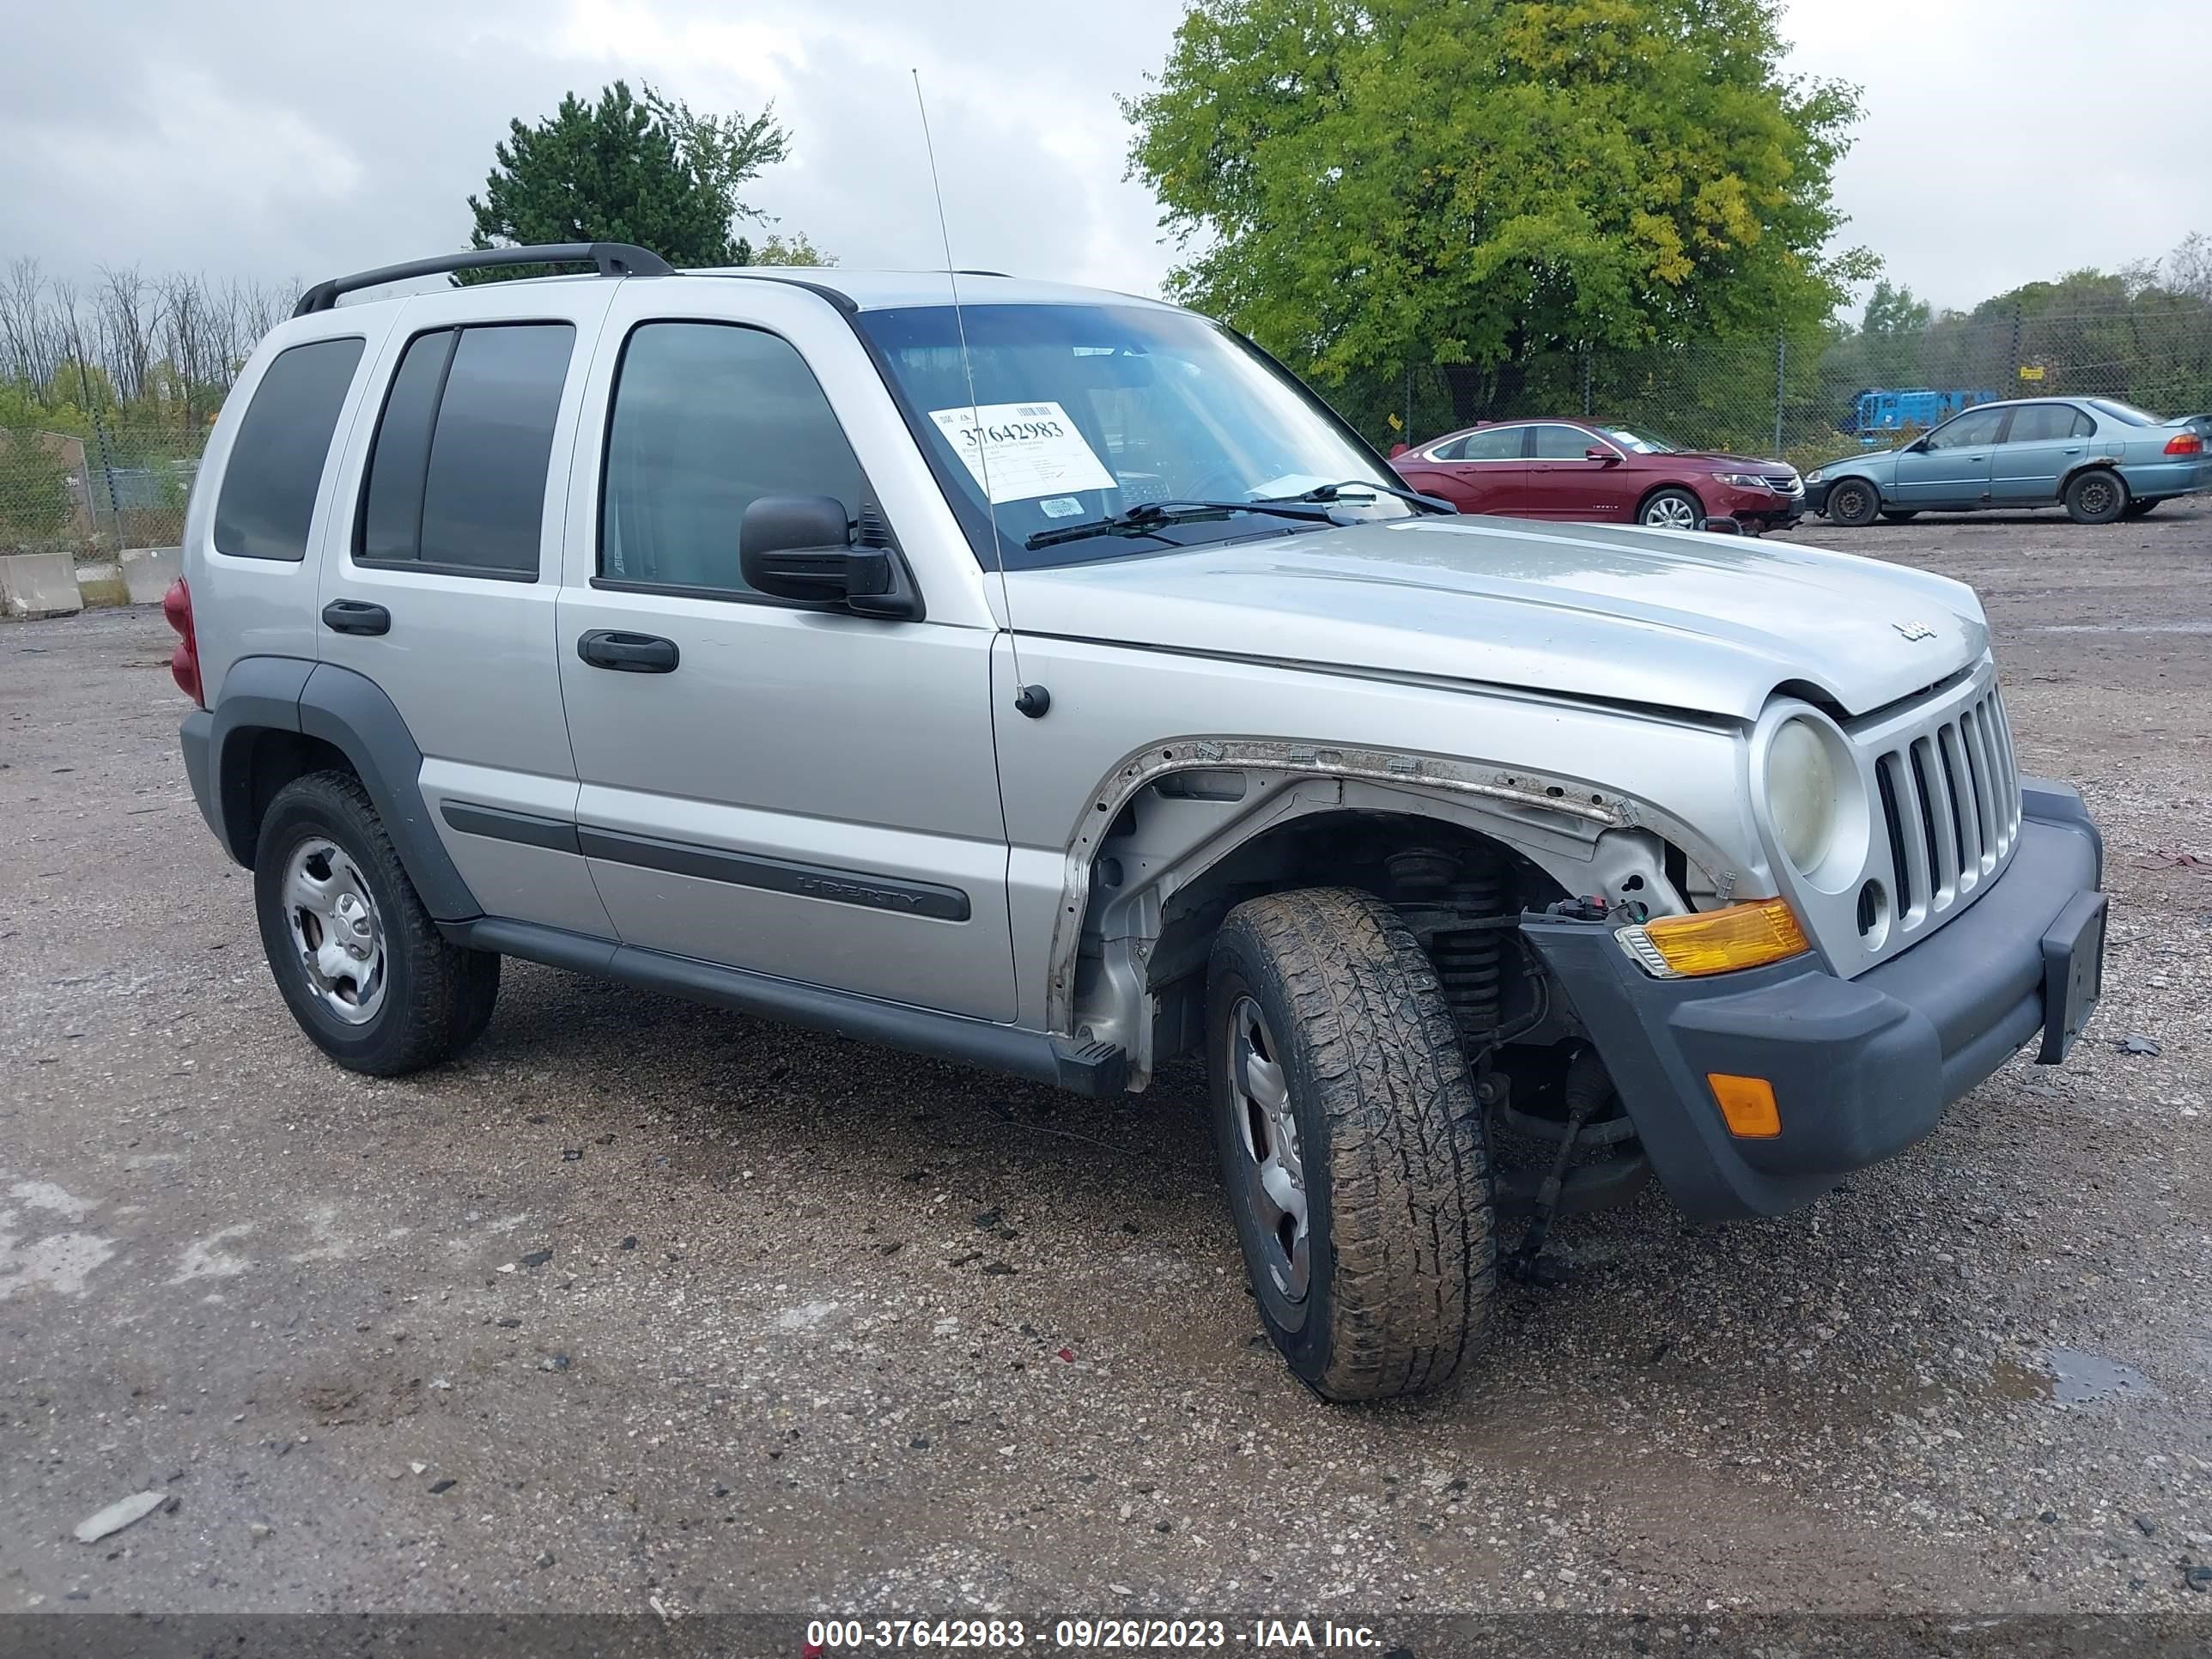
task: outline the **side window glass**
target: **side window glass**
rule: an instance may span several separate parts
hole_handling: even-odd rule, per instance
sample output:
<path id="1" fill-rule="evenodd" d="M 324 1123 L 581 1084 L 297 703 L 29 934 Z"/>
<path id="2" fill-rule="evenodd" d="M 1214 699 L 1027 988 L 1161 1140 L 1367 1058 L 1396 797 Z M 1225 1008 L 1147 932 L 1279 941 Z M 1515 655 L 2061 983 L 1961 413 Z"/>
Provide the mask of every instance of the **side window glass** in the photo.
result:
<path id="1" fill-rule="evenodd" d="M 1442 462 L 1449 462 L 1468 459 L 1467 451 L 1471 440 L 1468 438 L 1461 438 L 1437 447 L 1431 453 L 1431 459 Z"/>
<path id="2" fill-rule="evenodd" d="M 2073 411 L 2069 436 L 2084 437 L 2093 435 L 2095 430 L 2095 423 L 2090 416 L 2078 410 Z"/>
<path id="3" fill-rule="evenodd" d="M 865 489 L 860 465 L 817 382 L 794 347 L 778 336 L 738 325 L 670 321 L 640 325 L 626 342 L 614 393 L 603 489 L 599 572 L 604 580 L 735 594 L 749 593 L 738 566 L 740 524 L 746 507 L 763 495 L 834 496 L 857 517 Z"/>
<path id="4" fill-rule="evenodd" d="M 1534 458 L 1540 460 L 1582 460 L 1597 441 L 1577 428 L 1559 425 L 1544 425 L 1537 427 Z"/>
<path id="5" fill-rule="evenodd" d="M 2000 409 L 1976 411 L 1960 416 L 1930 435 L 1929 446 L 1931 449 L 1946 450 L 1972 447 L 1991 442 L 2005 412 Z"/>
<path id="6" fill-rule="evenodd" d="M 2065 405 L 2034 404 L 2015 409 L 2007 438 L 2008 443 L 2053 441 L 2072 436 L 2078 413 Z"/>
<path id="7" fill-rule="evenodd" d="M 1520 459 L 1527 431 L 1525 426 L 1502 428 L 1488 428 L 1472 434 L 1466 441 L 1462 459 L 1470 460 L 1502 460 Z"/>
<path id="8" fill-rule="evenodd" d="M 393 380 L 372 453 L 356 557 L 366 562 L 413 562 L 453 572 L 536 578 L 539 569 L 544 507 L 554 428 L 574 346 L 574 329 L 565 322 L 473 326 L 426 334 L 411 342 Z"/>
<path id="9" fill-rule="evenodd" d="M 337 417 L 363 350 L 364 341 L 355 337 L 319 341 L 289 348 L 275 359 L 258 386 L 234 440 L 218 496 L 213 536 L 216 550 L 233 556 L 295 562 L 303 560 L 319 485 Z"/>

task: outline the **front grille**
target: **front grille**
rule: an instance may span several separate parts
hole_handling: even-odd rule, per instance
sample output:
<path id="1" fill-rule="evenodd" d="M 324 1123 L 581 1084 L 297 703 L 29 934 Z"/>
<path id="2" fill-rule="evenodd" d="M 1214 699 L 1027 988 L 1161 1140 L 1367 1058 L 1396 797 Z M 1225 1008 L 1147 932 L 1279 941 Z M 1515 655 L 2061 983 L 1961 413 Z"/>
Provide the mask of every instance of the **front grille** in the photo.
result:
<path id="1" fill-rule="evenodd" d="M 1794 495 L 1803 494 L 1803 486 L 1799 476 L 1793 472 L 1761 475 L 1768 487 L 1778 493 Z"/>
<path id="2" fill-rule="evenodd" d="M 1891 885 L 1899 933 L 1909 936 L 1934 925 L 1966 900 L 2005 864 L 2021 822 L 2020 793 L 2013 747 L 1999 695 L 1993 683 L 1983 694 L 1915 732 L 1895 736 L 1875 760 L 1878 793 L 1892 870 Z"/>

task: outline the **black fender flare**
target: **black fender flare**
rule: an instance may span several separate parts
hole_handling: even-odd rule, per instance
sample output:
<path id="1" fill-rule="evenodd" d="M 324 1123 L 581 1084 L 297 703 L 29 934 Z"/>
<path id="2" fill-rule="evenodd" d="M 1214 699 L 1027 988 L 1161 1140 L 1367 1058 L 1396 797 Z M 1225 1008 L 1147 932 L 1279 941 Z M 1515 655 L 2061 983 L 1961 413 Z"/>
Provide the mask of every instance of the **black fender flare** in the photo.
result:
<path id="1" fill-rule="evenodd" d="M 398 709 L 372 679 L 337 665 L 279 657 L 250 657 L 237 661 L 227 674 L 204 727 L 205 760 L 193 763 L 189 751 L 200 741 L 187 721 L 188 763 L 198 793 L 203 767 L 206 783 L 201 803 L 212 829 L 234 861 L 250 866 L 255 836 L 253 756 L 258 738 L 266 731 L 292 732 L 329 744 L 343 754 L 367 790 L 410 879 L 434 920 L 460 922 L 483 914 L 440 840 L 418 781 L 423 757 Z"/>

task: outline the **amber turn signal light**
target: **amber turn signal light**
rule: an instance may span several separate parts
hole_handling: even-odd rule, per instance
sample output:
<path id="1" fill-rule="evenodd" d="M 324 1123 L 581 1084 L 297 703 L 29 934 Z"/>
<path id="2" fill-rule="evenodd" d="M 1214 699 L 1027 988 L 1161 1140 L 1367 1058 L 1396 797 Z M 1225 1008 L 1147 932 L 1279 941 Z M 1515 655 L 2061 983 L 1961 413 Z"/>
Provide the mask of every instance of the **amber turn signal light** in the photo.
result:
<path id="1" fill-rule="evenodd" d="M 1740 1138 L 1774 1138 L 1780 1133 L 1778 1110 L 1771 1084 L 1762 1078 L 1709 1073 L 1707 1079 L 1731 1134 Z"/>
<path id="2" fill-rule="evenodd" d="M 1806 952 L 1811 948 L 1790 907 L 1784 900 L 1774 899 L 1733 906 L 1721 910 L 1653 918 L 1641 925 L 1621 929 L 1617 935 L 1624 948 L 1648 971 L 1659 977 L 1699 976 L 1760 966 Z"/>

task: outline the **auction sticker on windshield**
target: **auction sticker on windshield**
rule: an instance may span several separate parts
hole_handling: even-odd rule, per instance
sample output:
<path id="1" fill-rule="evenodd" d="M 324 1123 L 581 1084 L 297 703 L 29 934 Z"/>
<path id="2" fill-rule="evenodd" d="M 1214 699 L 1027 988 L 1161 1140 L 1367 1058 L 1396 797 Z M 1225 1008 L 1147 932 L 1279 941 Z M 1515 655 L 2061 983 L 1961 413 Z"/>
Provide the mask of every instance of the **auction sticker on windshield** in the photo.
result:
<path id="1" fill-rule="evenodd" d="M 993 504 L 1091 489 L 1113 489 L 1117 484 L 1058 401 L 956 407 L 930 413 Z"/>

